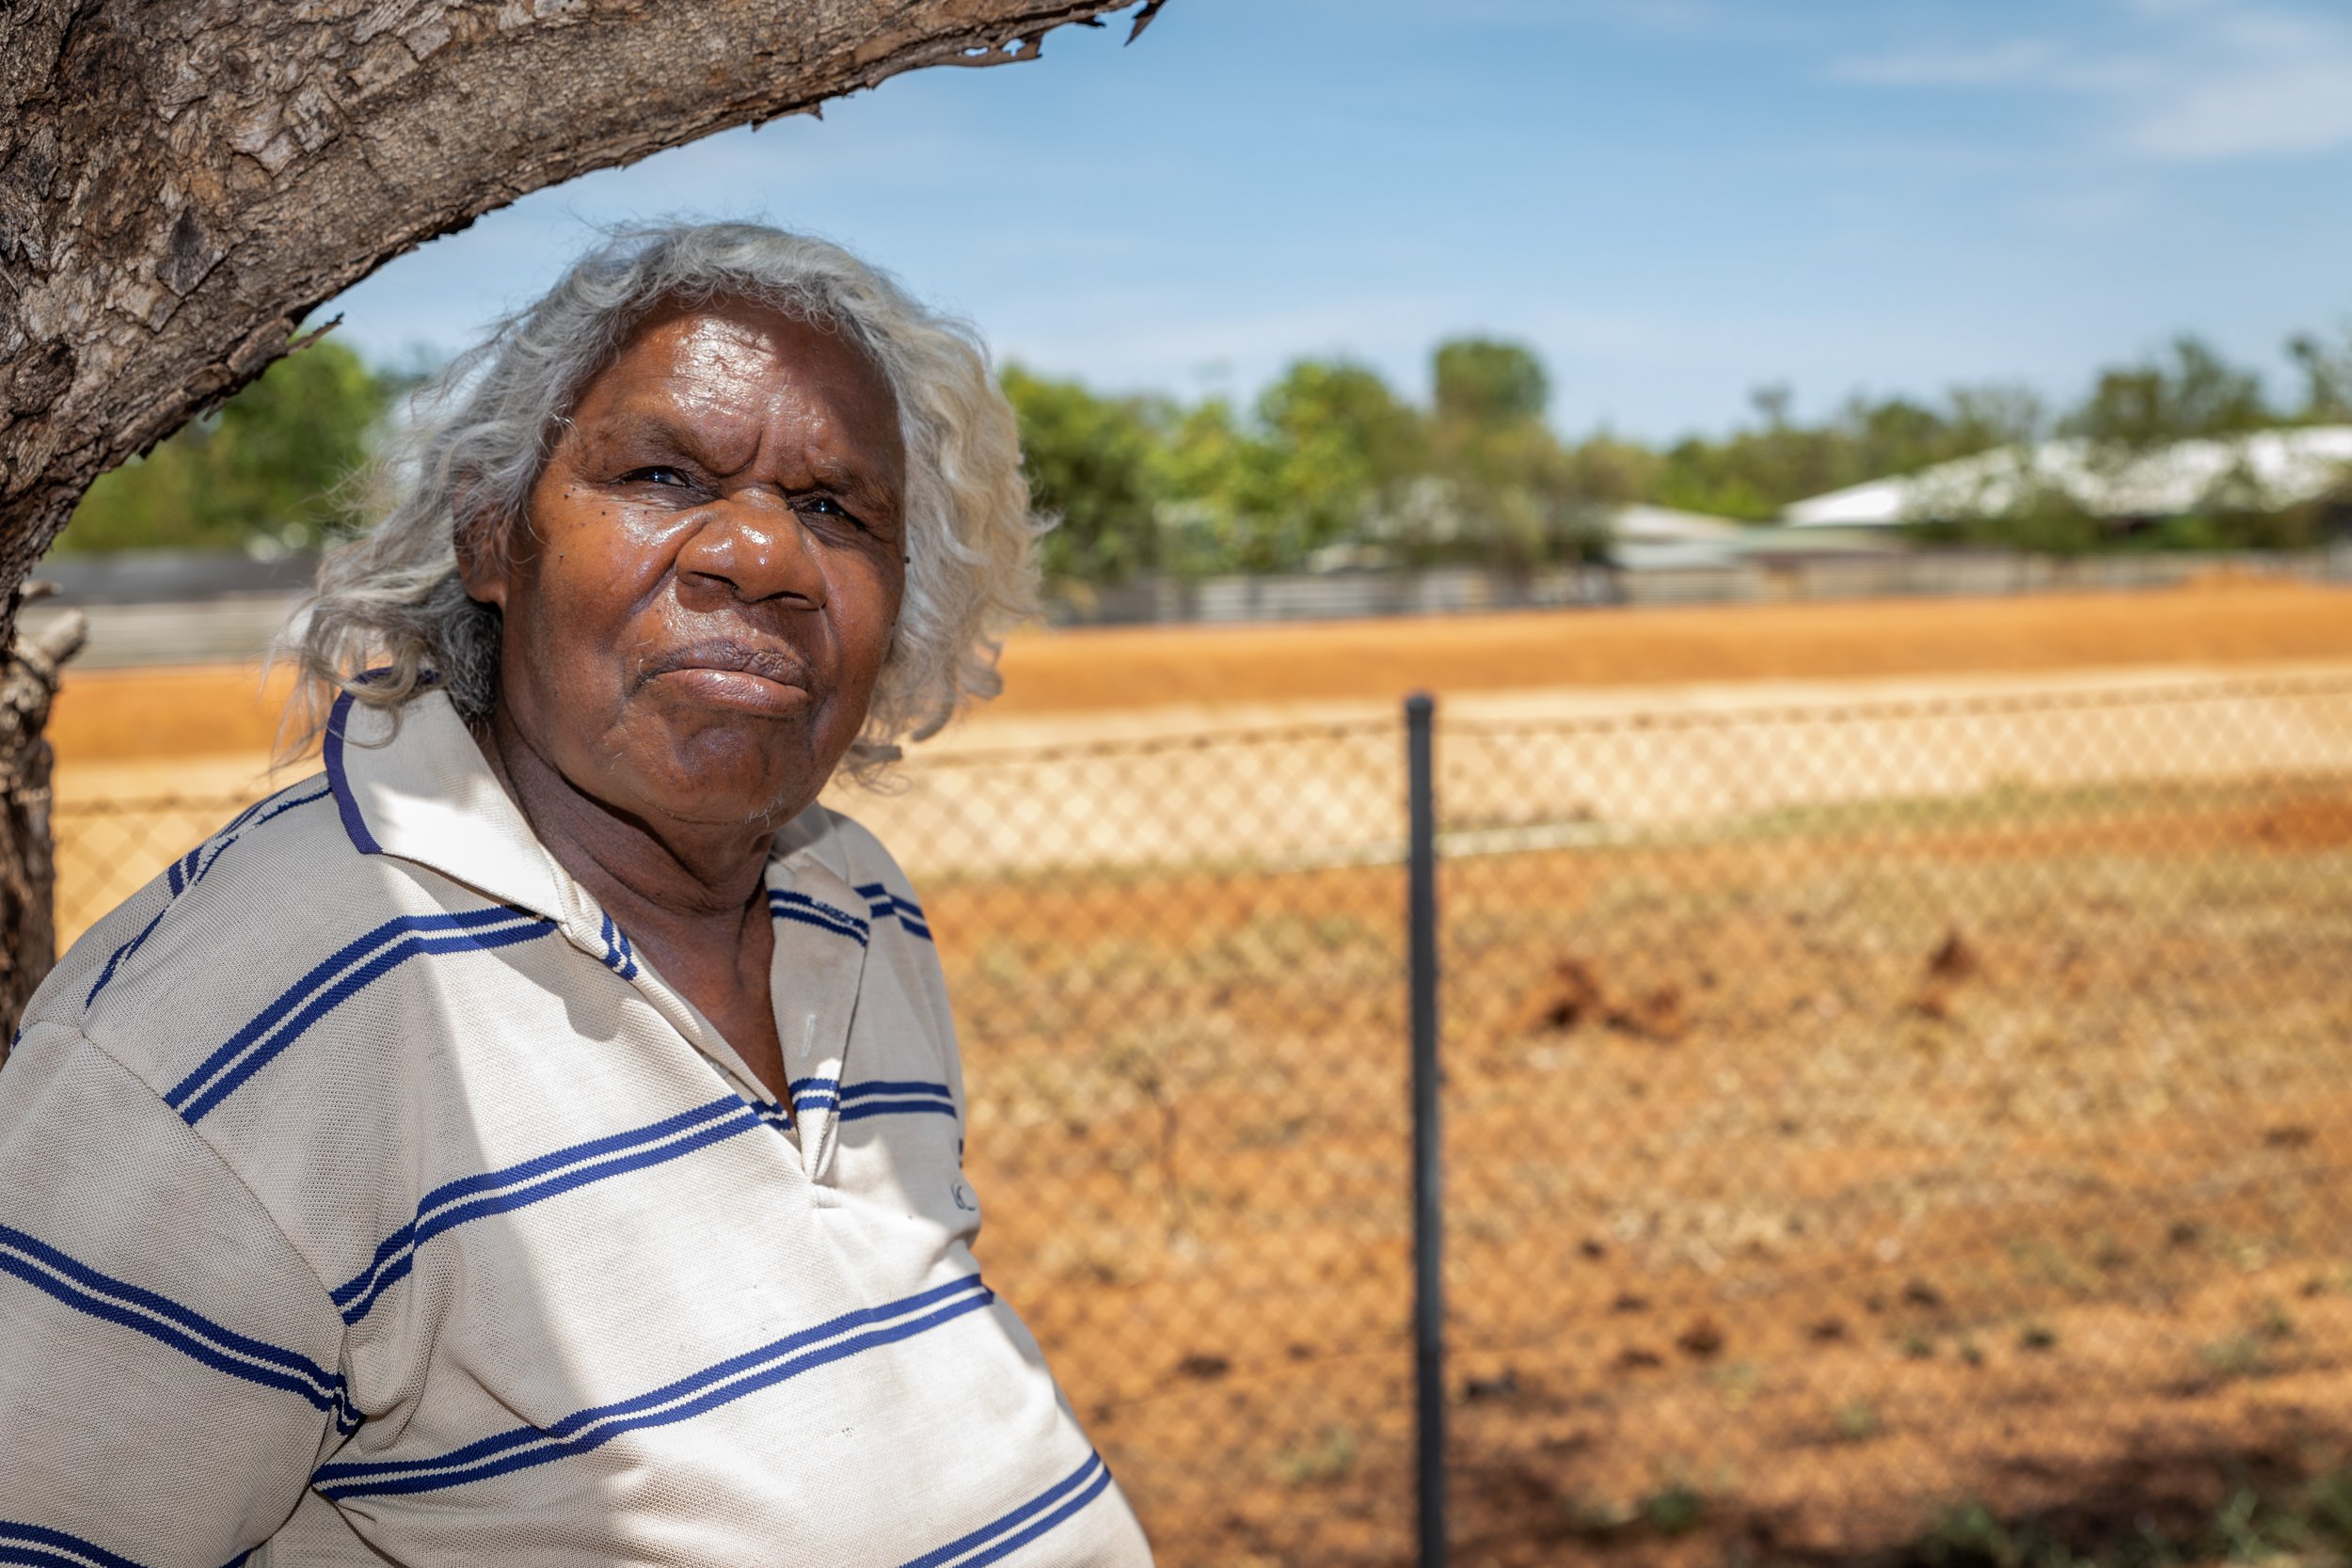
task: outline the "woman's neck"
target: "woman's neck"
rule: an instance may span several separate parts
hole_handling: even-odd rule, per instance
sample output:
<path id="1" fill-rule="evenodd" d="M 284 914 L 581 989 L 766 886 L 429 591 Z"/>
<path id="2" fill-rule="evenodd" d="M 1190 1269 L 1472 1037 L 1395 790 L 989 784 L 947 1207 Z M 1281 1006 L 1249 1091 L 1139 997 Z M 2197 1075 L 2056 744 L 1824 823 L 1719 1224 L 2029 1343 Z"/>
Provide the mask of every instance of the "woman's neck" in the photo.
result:
<path id="1" fill-rule="evenodd" d="M 573 784 L 510 725 L 494 721 L 477 738 L 485 757 L 536 836 L 564 868 L 594 896 L 671 986 L 698 1008 L 772 1099 L 787 1099 L 789 1090 L 769 988 L 774 936 L 761 888 L 773 831 L 755 823 L 718 829 L 699 824 L 654 824 L 614 810 Z"/>
<path id="2" fill-rule="evenodd" d="M 616 810 L 573 784 L 501 711 L 476 736 L 486 760 L 541 843 L 624 927 L 637 932 L 651 927 L 682 929 L 737 923 L 759 898 L 774 826 L 757 822 L 730 824 L 653 821 Z"/>

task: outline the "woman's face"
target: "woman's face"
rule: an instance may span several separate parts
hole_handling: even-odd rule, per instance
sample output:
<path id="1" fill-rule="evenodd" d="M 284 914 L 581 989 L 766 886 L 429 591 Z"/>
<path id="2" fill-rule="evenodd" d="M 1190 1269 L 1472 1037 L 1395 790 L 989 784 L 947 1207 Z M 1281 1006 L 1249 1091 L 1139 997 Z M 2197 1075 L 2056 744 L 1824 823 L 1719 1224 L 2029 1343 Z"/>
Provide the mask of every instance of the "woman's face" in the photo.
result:
<path id="1" fill-rule="evenodd" d="M 750 302 L 724 301 L 659 309 L 639 325 L 612 363 L 589 383 L 530 499 L 507 560 L 467 562 L 467 592 L 503 611 L 499 720 L 586 795 L 647 822 L 778 826 L 814 800 L 860 730 L 891 640 L 903 589 L 905 458 L 895 396 L 877 365 L 848 337 Z"/>

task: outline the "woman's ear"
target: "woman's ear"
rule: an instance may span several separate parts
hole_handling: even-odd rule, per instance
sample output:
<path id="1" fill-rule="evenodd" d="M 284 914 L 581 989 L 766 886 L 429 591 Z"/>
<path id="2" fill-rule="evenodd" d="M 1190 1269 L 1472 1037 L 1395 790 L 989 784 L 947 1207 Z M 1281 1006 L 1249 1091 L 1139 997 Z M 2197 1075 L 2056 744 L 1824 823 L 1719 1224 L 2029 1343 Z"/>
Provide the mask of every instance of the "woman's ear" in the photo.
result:
<path id="1" fill-rule="evenodd" d="M 453 540 L 460 582 L 469 599 L 505 609 L 512 562 L 506 542 L 511 529 L 484 508 L 462 510 L 454 529 Z M 461 489 L 459 497 L 461 507 L 466 498 Z"/>

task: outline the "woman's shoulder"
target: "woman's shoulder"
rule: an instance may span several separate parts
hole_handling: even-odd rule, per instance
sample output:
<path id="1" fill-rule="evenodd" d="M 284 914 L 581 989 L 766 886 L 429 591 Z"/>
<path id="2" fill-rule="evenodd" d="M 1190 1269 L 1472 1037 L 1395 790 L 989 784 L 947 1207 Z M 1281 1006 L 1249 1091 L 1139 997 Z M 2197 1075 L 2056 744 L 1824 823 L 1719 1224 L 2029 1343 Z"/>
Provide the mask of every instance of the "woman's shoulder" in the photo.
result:
<path id="1" fill-rule="evenodd" d="M 255 1012 L 289 963 L 303 969 L 351 935 L 381 921 L 402 895 L 395 884 L 409 879 L 354 851 L 323 774 L 299 780 L 249 805 L 182 855 L 81 935 L 46 977 L 27 1006 L 27 1022 L 45 1022 L 123 1042 L 178 1037 L 193 1021 Z"/>

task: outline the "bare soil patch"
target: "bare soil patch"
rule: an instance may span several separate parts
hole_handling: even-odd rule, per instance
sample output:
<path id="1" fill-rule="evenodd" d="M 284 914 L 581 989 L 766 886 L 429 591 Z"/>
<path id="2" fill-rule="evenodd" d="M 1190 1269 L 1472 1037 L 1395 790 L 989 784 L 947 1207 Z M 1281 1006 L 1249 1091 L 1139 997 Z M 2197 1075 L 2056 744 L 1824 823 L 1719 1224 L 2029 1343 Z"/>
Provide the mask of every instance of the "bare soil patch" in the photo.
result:
<path id="1" fill-rule="evenodd" d="M 1390 700 L 1419 688 L 1436 692 L 1749 680 L 1814 680 L 1967 673 L 2033 673 L 2105 666 L 2224 664 L 2352 657 L 2352 595 L 2341 590 L 2264 582 L 2189 590 L 2017 597 L 1527 612 L 1501 615 L 1242 627 L 1077 629 L 1016 637 L 1005 651 L 1006 692 L 994 706 L 1006 715 L 1262 701 Z"/>
<path id="2" fill-rule="evenodd" d="M 2352 1444 L 2352 793 L 2339 778 L 1988 802 L 1963 822 L 1901 814 L 1462 860 L 1445 867 L 1450 1265 L 1457 1537 L 1465 1562 L 1880 1561 L 1967 1501 L 2011 1519 L 2212 1506 L 2256 1462 L 2315 1465 Z M 1030 1319 L 1172 1563 L 1406 1561 L 1410 1535 L 1409 1217 L 1400 871 L 1362 866 L 1263 877 L 1215 873 L 935 884 L 929 897 L 967 1043 L 991 1275 Z"/>

